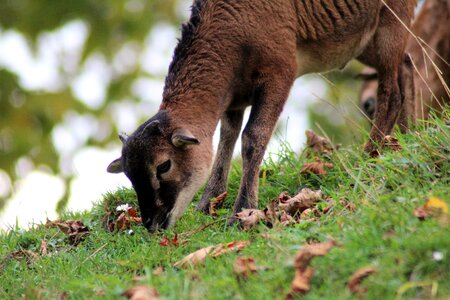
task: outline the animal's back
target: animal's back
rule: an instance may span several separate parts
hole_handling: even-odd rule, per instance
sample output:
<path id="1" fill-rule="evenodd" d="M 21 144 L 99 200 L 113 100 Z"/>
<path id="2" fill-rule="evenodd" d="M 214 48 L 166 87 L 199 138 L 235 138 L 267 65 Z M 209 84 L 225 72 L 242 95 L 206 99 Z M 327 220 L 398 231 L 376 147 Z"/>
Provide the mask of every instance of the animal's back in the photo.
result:
<path id="1" fill-rule="evenodd" d="M 381 5 L 381 1 L 367 0 L 295 0 L 295 6 L 297 18 L 297 54 L 298 74 L 300 75 L 312 72 L 320 72 L 342 67 L 350 60 L 358 56 L 364 49 L 371 39 L 376 30 L 379 19 L 379 13 Z"/>
<path id="2" fill-rule="evenodd" d="M 324 39 L 338 41 L 350 35 L 358 34 L 362 30 L 373 25 L 376 21 L 380 7 L 380 1 L 376 0 L 295 0 L 295 5 L 298 23 L 298 35 L 301 40 L 308 41 L 319 41 Z"/>

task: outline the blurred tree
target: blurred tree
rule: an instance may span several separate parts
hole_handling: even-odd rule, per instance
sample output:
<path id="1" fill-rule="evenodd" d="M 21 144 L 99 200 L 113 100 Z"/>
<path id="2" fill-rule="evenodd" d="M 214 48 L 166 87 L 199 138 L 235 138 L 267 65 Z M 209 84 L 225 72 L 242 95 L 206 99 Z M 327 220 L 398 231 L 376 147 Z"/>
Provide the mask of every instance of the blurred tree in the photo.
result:
<path id="1" fill-rule="evenodd" d="M 85 114 L 101 116 L 108 121 L 113 129 L 100 141 L 87 140 L 86 143 L 105 144 L 116 138 L 117 131 L 110 117 L 105 117 L 110 102 L 125 99 L 139 100 L 132 96 L 131 87 L 132 82 L 142 76 L 148 76 L 137 63 L 125 72 L 113 75 L 107 87 L 106 99 L 100 107 L 89 107 L 74 95 L 72 84 L 73 79 L 82 72 L 83 64 L 91 57 L 99 54 L 103 56 L 107 64 L 111 64 L 123 45 L 130 44 L 136 45 L 138 54 L 142 51 L 145 40 L 153 26 L 160 21 L 176 23 L 181 22 L 176 7 L 182 1 L 172 0 L 150 0 L 102 1 L 88 0 L 66 1 L 40 0 L 0 0 L 0 36 L 8 32 L 15 32 L 24 37 L 35 55 L 37 51 L 40 38 L 46 34 L 57 30 L 74 21 L 81 22 L 87 27 L 87 38 L 81 50 L 79 63 L 69 72 L 61 64 L 58 68 L 60 85 L 55 89 L 26 89 L 15 71 L 4 68 L 0 70 L 0 170 L 4 170 L 14 182 L 19 175 L 16 169 L 18 162 L 25 160 L 36 166 L 48 166 L 54 173 L 59 173 L 60 165 L 59 153 L 55 149 L 52 133 L 56 126 L 60 124 L 68 111 L 73 111 L 81 115 Z M 0 198 L 0 210 L 4 205 L 9 194 Z M 68 186 L 73 174 L 65 174 L 66 186 Z M 68 198 L 67 193 L 59 208 L 63 208 Z M 10 60 L 17 59 L 10 56 Z"/>

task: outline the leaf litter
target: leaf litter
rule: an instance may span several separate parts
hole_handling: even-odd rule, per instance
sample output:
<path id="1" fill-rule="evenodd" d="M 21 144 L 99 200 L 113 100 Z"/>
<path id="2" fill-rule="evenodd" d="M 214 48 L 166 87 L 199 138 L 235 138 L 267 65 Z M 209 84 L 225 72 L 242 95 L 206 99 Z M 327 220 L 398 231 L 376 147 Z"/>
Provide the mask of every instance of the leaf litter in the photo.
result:
<path id="1" fill-rule="evenodd" d="M 291 290 L 285 299 L 292 299 L 299 295 L 303 295 L 309 292 L 310 288 L 310 281 L 314 274 L 314 269 L 309 266 L 310 262 L 314 257 L 319 256 L 325 256 L 337 243 L 333 240 L 326 241 L 328 242 L 307 245 L 301 248 L 295 257 L 294 262 L 295 275 L 291 285 Z"/>
<path id="2" fill-rule="evenodd" d="M 286 226 L 299 222 L 302 218 L 302 213 L 308 209 L 316 215 L 320 215 L 319 210 L 315 206 L 318 202 L 323 201 L 323 195 L 320 190 L 314 191 L 308 188 L 303 188 L 296 196 L 292 197 L 288 195 L 285 191 L 279 195 L 277 200 L 270 201 L 266 208 L 262 210 L 254 209 L 245 209 L 235 215 L 236 218 L 240 223 L 244 230 L 247 230 L 255 226 L 260 223 L 270 226 L 274 226 L 276 224 L 280 224 Z"/>
<path id="3" fill-rule="evenodd" d="M 209 256 L 213 258 L 232 252 L 236 252 L 240 251 L 249 245 L 251 241 L 236 241 L 225 244 L 220 244 L 215 246 L 213 245 L 206 247 L 200 249 L 196 251 L 191 253 L 185 257 L 181 260 L 173 264 L 174 268 L 175 267 L 183 268 L 189 266 L 194 266 L 203 263 L 206 259 Z"/>
<path id="4" fill-rule="evenodd" d="M 235 274 L 240 278 L 246 278 L 250 276 L 251 274 L 256 273 L 258 269 L 256 265 L 255 259 L 252 257 L 238 257 L 235 261 L 233 267 Z"/>
<path id="5" fill-rule="evenodd" d="M 420 220 L 424 220 L 432 217 L 437 219 L 440 223 L 444 225 L 448 225 L 449 221 L 448 220 L 448 206 L 445 201 L 437 197 L 431 197 L 428 198 L 424 205 L 415 209 L 413 213 Z"/>
<path id="6" fill-rule="evenodd" d="M 325 175 L 327 174 L 327 170 L 324 169 L 327 168 L 331 168 L 334 166 L 330 163 L 318 161 L 315 162 L 305 163 L 302 168 L 300 172 L 302 174 L 307 174 L 312 173 L 320 176 Z"/>
<path id="7" fill-rule="evenodd" d="M 45 227 L 50 228 L 57 228 L 61 231 L 68 236 L 70 244 L 74 246 L 78 245 L 84 238 L 84 237 L 90 233 L 88 227 L 84 225 L 81 221 L 75 220 L 60 221 L 62 220 L 53 221 L 47 220 Z"/>
<path id="8" fill-rule="evenodd" d="M 142 219 L 134 208 L 125 204 L 124 204 L 117 207 L 117 210 L 123 212 L 113 221 L 108 223 L 107 226 L 110 232 L 118 231 L 123 230 L 127 230 L 131 228 L 131 224 L 140 224 L 142 223 Z"/>
<path id="9" fill-rule="evenodd" d="M 219 209 L 223 204 L 225 200 L 228 195 L 228 192 L 226 191 L 224 192 L 215 198 L 212 199 L 210 203 L 209 212 L 210 215 L 213 216 L 218 216 L 217 209 Z"/>
<path id="10" fill-rule="evenodd" d="M 376 272 L 376 269 L 370 266 L 368 267 L 364 267 L 360 269 L 359 269 L 352 274 L 347 284 L 347 286 L 351 293 L 358 295 L 361 295 L 367 292 L 367 288 L 364 288 L 360 286 L 363 280 L 369 276 L 370 275 Z"/>

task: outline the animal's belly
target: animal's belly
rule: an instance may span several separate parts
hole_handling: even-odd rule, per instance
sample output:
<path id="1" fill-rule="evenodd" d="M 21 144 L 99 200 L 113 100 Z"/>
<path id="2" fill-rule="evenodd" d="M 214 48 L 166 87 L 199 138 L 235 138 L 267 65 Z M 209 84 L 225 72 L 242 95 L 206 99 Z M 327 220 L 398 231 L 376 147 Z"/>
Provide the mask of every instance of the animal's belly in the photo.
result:
<path id="1" fill-rule="evenodd" d="M 352 59 L 360 55 L 363 51 L 372 37 L 375 30 L 371 30 L 368 32 L 362 33 L 347 37 L 341 41 L 305 41 L 297 46 L 297 51 L 296 56 L 298 68 L 297 73 L 300 76 L 308 73 L 321 72 L 327 71 L 338 68 L 342 68 Z"/>

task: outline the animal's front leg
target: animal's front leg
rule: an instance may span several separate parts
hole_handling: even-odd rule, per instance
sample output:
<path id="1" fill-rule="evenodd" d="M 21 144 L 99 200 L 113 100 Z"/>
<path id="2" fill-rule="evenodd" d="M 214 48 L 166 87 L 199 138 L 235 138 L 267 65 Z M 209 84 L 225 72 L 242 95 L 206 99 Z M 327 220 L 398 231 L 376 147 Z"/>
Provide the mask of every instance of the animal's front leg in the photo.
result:
<path id="1" fill-rule="evenodd" d="M 229 111 L 225 113 L 221 120 L 220 141 L 213 166 L 211 175 L 208 181 L 201 199 L 197 206 L 197 209 L 205 212 L 209 212 L 210 199 L 226 191 L 227 187 L 227 180 L 234 147 L 241 128 L 244 111 L 239 110 L 237 111 Z"/>
<path id="2" fill-rule="evenodd" d="M 230 223 L 235 222 L 235 214 L 246 208 L 256 208 L 258 204 L 258 193 L 259 167 L 262 161 L 266 147 L 269 141 L 285 102 L 288 96 L 289 90 L 293 82 L 294 76 L 282 76 L 284 77 L 272 78 L 263 84 L 256 98 L 253 103 L 249 120 L 242 134 L 242 148 L 243 172 L 241 180 L 239 193 L 236 200 L 232 217 Z"/>

